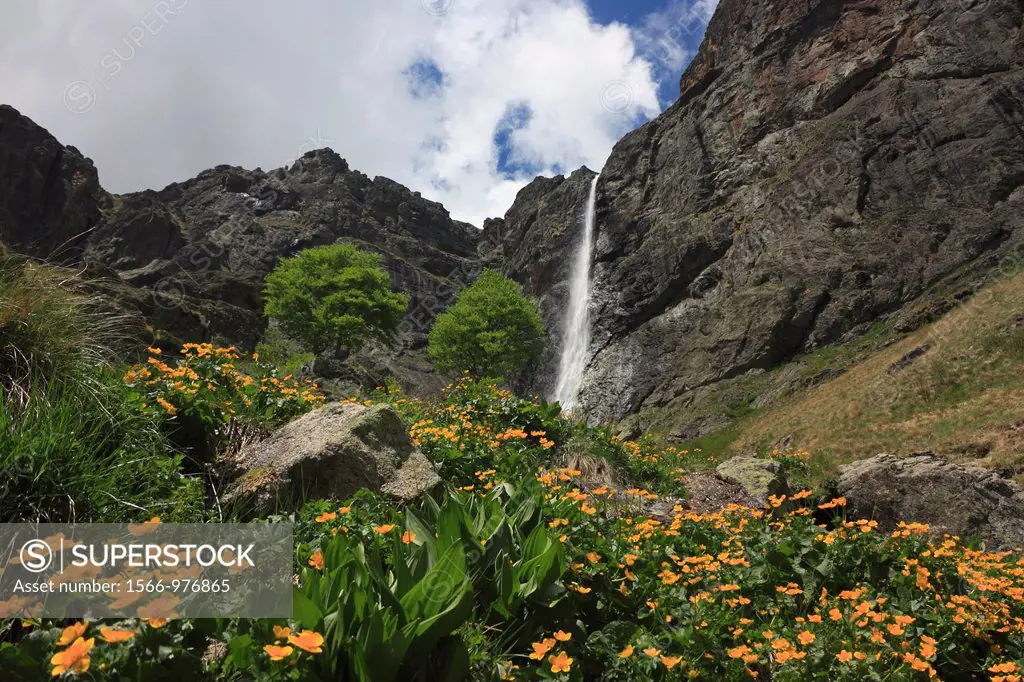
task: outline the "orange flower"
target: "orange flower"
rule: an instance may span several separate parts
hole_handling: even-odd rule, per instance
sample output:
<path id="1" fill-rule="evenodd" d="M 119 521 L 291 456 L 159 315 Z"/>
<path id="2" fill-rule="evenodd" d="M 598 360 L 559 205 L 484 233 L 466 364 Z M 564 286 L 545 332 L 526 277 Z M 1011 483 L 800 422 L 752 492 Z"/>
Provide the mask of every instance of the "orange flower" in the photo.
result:
<path id="1" fill-rule="evenodd" d="M 416 537 L 416 533 L 410 530 L 406 530 L 403 534 L 401 539 L 403 544 L 409 544 L 415 541 Z"/>
<path id="2" fill-rule="evenodd" d="M 135 636 L 135 631 L 131 630 L 122 630 L 106 627 L 101 627 L 100 630 L 101 638 L 108 643 L 118 643 L 130 640 Z"/>
<path id="3" fill-rule="evenodd" d="M 275 625 L 274 624 L 273 629 L 274 637 L 279 640 L 287 639 L 291 632 L 291 628 Z"/>
<path id="4" fill-rule="evenodd" d="M 532 643 L 531 645 L 534 650 L 528 657 L 534 660 L 542 660 L 547 653 L 554 647 L 556 641 L 552 638 L 548 638 L 538 642 Z"/>
<path id="5" fill-rule="evenodd" d="M 643 650 L 644 653 L 651 658 L 655 658 L 661 653 L 660 650 L 654 647 L 650 647 Z"/>
<path id="6" fill-rule="evenodd" d="M 64 628 L 61 636 L 57 642 L 57 646 L 65 646 L 73 642 L 85 633 L 87 626 L 85 622 L 80 622 Z"/>
<path id="7" fill-rule="evenodd" d="M 54 655 L 50 662 L 54 667 L 51 674 L 55 677 L 62 675 L 67 672 L 82 673 L 88 671 L 91 662 L 89 654 L 94 645 L 94 637 L 86 640 L 79 636 L 68 648 Z"/>
<path id="8" fill-rule="evenodd" d="M 853 659 L 853 655 L 848 651 L 844 649 L 840 653 L 835 656 L 840 661 L 846 663 Z"/>
<path id="9" fill-rule="evenodd" d="M 741 658 L 750 652 L 749 647 L 742 645 L 737 647 L 728 649 L 727 654 L 730 658 L 737 659 Z"/>
<path id="10" fill-rule="evenodd" d="M 622 659 L 629 658 L 633 655 L 634 651 L 634 647 L 631 643 L 623 650 L 617 656 Z"/>
<path id="11" fill-rule="evenodd" d="M 798 639 L 800 643 L 806 646 L 814 642 L 816 638 L 814 634 L 808 631 L 803 631 L 798 634 Z"/>
<path id="12" fill-rule="evenodd" d="M 378 526 L 373 529 L 375 532 L 382 535 L 391 532 L 396 526 L 393 524 L 387 524 Z"/>
<path id="13" fill-rule="evenodd" d="M 271 661 L 280 661 L 290 656 L 294 650 L 291 646 L 286 646 L 266 645 L 263 649 L 270 657 Z"/>
<path id="14" fill-rule="evenodd" d="M 172 416 L 176 414 L 177 410 L 173 404 L 161 397 L 157 397 L 157 402 L 164 408 L 166 412 Z"/>
<path id="15" fill-rule="evenodd" d="M 339 507 L 338 512 L 342 514 L 346 514 L 349 513 L 351 508 L 348 506 L 342 506 L 344 507 Z"/>
<path id="16" fill-rule="evenodd" d="M 288 642 L 309 653 L 321 653 L 324 640 L 323 636 L 315 631 L 304 630 L 298 634 L 293 634 L 288 637 Z"/>
<path id="17" fill-rule="evenodd" d="M 671 657 L 662 655 L 660 659 L 667 669 L 671 669 L 682 661 L 682 657 Z"/>
<path id="18" fill-rule="evenodd" d="M 1006 673 L 1008 674 L 1018 672 L 1018 666 L 1013 662 L 1005 662 L 1007 663 L 998 664 L 991 666 L 987 671 L 999 674 L 997 673 Z"/>
<path id="19" fill-rule="evenodd" d="M 318 570 L 323 570 L 325 566 L 324 558 L 322 553 L 320 550 L 316 550 L 311 556 L 308 562 L 310 566 L 315 568 Z"/>
<path id="20" fill-rule="evenodd" d="M 557 631 L 559 632 L 554 633 L 554 637 L 557 641 L 562 642 L 566 642 L 570 640 L 572 636 L 571 633 L 567 633 L 561 630 Z"/>
<path id="21" fill-rule="evenodd" d="M 565 652 L 559 652 L 556 656 L 552 656 L 548 659 L 551 664 L 551 670 L 553 673 L 568 672 L 570 669 L 574 659 L 570 657 L 569 658 Z"/>
<path id="22" fill-rule="evenodd" d="M 319 523 L 323 523 L 335 520 L 337 518 L 337 514 L 333 512 L 326 512 L 316 517 L 315 521 Z"/>
<path id="23" fill-rule="evenodd" d="M 167 624 L 168 620 L 167 618 L 143 618 L 142 620 L 148 624 L 151 627 L 155 629 L 159 629 L 163 627 Z"/>

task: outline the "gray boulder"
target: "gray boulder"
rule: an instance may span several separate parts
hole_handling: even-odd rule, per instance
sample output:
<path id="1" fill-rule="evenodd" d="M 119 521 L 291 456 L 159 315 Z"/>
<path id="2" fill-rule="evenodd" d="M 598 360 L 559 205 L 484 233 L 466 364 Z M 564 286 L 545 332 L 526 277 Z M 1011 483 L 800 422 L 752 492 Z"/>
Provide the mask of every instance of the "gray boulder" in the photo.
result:
<path id="1" fill-rule="evenodd" d="M 332 403 L 291 422 L 264 440 L 246 447 L 222 465 L 226 476 L 232 480 L 227 489 L 224 502 L 237 505 L 255 515 L 271 513 L 279 506 L 298 503 L 307 499 L 330 498 L 343 499 L 363 488 L 381 492 L 403 501 L 411 501 L 441 483 L 431 464 L 413 444 L 403 423 L 393 409 L 385 405 L 368 406 L 346 403 Z"/>
<path id="2" fill-rule="evenodd" d="M 841 467 L 837 492 L 848 500 L 846 509 L 848 518 L 864 518 L 878 521 L 880 530 L 891 531 L 900 521 L 926 523 L 934 535 L 951 534 L 966 539 L 980 538 L 990 548 L 1024 548 L 1024 488 L 991 470 L 975 465 L 961 465 L 929 451 L 902 457 L 884 454 Z"/>
<path id="3" fill-rule="evenodd" d="M 767 504 L 769 495 L 789 495 L 790 489 L 781 465 L 777 462 L 750 456 L 739 456 L 727 460 L 718 466 L 716 470 L 719 478 L 729 483 L 741 486 L 746 493 L 757 504 Z"/>

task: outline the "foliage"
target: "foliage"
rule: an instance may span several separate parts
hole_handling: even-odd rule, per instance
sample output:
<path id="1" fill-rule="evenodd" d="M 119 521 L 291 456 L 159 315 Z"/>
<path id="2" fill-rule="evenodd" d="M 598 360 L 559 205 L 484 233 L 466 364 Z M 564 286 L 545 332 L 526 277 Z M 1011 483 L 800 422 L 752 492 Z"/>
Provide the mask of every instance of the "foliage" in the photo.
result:
<path id="1" fill-rule="evenodd" d="M 265 281 L 266 315 L 279 321 L 282 330 L 291 337 L 300 340 L 317 354 L 331 348 L 357 350 L 370 338 L 389 344 L 393 342 L 409 303 L 409 295 L 392 292 L 389 275 L 381 268 L 379 255 L 361 251 L 354 246 L 338 244 L 306 250 L 291 258 L 283 259 Z"/>
<path id="2" fill-rule="evenodd" d="M 296 374 L 315 359 L 315 354 L 302 350 L 298 343 L 290 339 L 274 326 L 267 330 L 264 340 L 256 346 L 255 359 L 274 367 L 283 375 Z"/>
<path id="3" fill-rule="evenodd" d="M 124 319 L 102 308 L 98 299 L 89 294 L 75 272 L 0 255 L 0 501 L 0 521 L 116 521 L 136 518 L 141 513 L 162 513 L 173 520 L 196 520 L 203 517 L 203 486 L 197 479 L 181 476 L 181 459 L 160 429 L 159 421 L 137 407 L 130 392 L 115 375 L 116 349 L 126 340 Z"/>
<path id="4" fill-rule="evenodd" d="M 500 389 L 494 380 L 473 381 L 464 379 L 446 388 L 441 405 L 429 415 L 417 410 L 415 404 L 400 400 L 394 403 L 396 408 L 414 421 L 410 431 L 413 441 L 435 464 L 442 477 L 458 486 L 475 485 L 480 471 L 493 468 L 502 477 L 518 472 L 535 469 L 548 457 L 564 425 L 558 418 L 560 411 L 557 405 L 537 404 L 517 397 L 507 390 Z"/>
<path id="5" fill-rule="evenodd" d="M 473 679 L 634 681 L 699 679 L 784 681 L 979 679 L 1018 682 L 1024 655 L 1024 564 L 1019 553 L 982 551 L 954 536 L 929 539 L 927 527 L 909 522 L 886 534 L 872 521 L 845 518 L 845 500 L 818 497 L 807 489 L 756 510 L 735 505 L 704 515 L 665 500 L 682 497 L 682 473 L 711 464 L 699 453 L 619 440 L 605 430 L 563 421 L 556 406 L 523 401 L 487 382 L 462 381 L 432 403 L 381 394 L 407 421 L 425 453 L 443 468 L 452 486 L 436 496 L 406 507 L 365 492 L 345 502 L 317 500 L 298 512 L 295 611 L 288 621 L 175 621 L 164 626 L 171 653 L 155 670 L 177 658 L 190 663 L 215 644 L 224 655 L 203 665 L 213 679 L 310 680 L 463 680 L 472 665 Z M 558 464 L 563 449 L 578 441 L 579 447 L 659 482 L 660 490 L 594 484 L 582 471 Z M 33 668 L 42 677 L 52 669 L 46 662 L 69 646 L 54 644 L 51 636 L 0 649 L 3 669 Z M 782 449 L 771 453 L 792 473 L 805 472 L 807 453 Z M 129 669 L 128 658 L 104 647 L 95 656 L 110 655 L 112 675 Z M 214 641 L 199 643 L 191 633 L 200 629 Z"/>
<path id="6" fill-rule="evenodd" d="M 477 281 L 460 293 L 454 305 L 438 317 L 429 334 L 428 351 L 440 371 L 448 373 L 468 372 L 477 377 L 512 378 L 528 364 L 537 360 L 543 349 L 545 330 L 536 303 L 522 294 L 518 285 L 493 269 L 483 272 Z"/>
<path id="7" fill-rule="evenodd" d="M 235 347 L 221 348 L 206 344 L 186 344 L 181 350 L 181 357 L 164 360 L 160 349 L 150 348 L 147 363 L 133 367 L 124 377 L 126 384 L 134 389 L 144 410 L 171 423 L 196 434 L 190 444 L 202 447 L 208 441 L 222 439 L 232 421 L 269 427 L 280 424 L 324 402 L 325 398 L 311 382 L 288 375 L 281 378 L 277 369 L 253 356 L 242 370 L 238 364 L 244 360 Z"/>

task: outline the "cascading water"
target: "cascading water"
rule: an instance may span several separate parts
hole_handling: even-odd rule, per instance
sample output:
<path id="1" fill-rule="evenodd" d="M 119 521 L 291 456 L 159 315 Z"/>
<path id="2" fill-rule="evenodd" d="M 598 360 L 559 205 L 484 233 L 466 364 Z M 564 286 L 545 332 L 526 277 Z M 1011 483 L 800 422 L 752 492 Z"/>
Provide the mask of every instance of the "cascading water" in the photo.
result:
<path id="1" fill-rule="evenodd" d="M 599 176 L 595 176 L 591 186 L 585 213 L 583 236 L 571 272 L 568 309 L 564 321 L 562 352 L 556 386 L 552 397 L 559 402 L 564 410 L 571 411 L 576 407 L 585 369 L 590 338 L 589 314 L 592 247 L 596 218 L 596 191 Z"/>

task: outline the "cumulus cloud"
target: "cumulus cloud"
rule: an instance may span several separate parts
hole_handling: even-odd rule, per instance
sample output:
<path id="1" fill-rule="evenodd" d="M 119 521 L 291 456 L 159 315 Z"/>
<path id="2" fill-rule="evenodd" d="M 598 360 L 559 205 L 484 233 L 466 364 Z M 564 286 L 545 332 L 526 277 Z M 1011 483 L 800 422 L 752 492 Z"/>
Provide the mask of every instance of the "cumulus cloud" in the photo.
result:
<path id="1" fill-rule="evenodd" d="M 284 3 L 271 0 L 200 2 L 196 0 L 92 0 L 87 3 L 39 0 L 33 3 L 10 3 L 0 27 L 0 102 L 10 103 L 95 160 L 106 188 L 120 192 L 160 187 L 221 163 L 268 169 L 283 165 L 313 147 L 330 146 L 365 173 L 391 177 L 446 205 L 455 217 L 477 224 L 506 210 L 519 189 L 535 175 L 569 171 L 583 164 L 600 169 L 617 138 L 660 110 L 654 60 L 640 48 L 650 34 L 619 24 L 595 23 L 583 0 L 397 0 L 387 3 L 325 0 Z"/>

